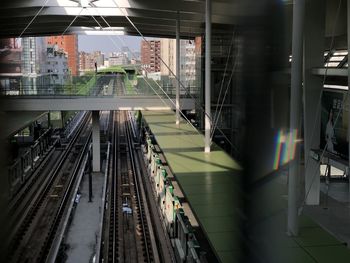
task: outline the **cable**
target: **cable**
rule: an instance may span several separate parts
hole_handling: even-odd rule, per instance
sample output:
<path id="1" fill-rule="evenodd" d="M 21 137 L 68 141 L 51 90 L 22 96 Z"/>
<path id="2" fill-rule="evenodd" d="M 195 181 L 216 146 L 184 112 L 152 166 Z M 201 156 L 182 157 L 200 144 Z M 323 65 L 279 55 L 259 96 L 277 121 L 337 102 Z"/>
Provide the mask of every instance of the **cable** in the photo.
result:
<path id="1" fill-rule="evenodd" d="M 334 42 L 334 38 L 336 25 L 338 20 L 340 9 L 342 0 L 339 0 L 339 4 L 337 9 L 336 18 L 335 18 L 332 30 L 332 35 L 329 51 L 331 53 L 333 48 Z M 319 98 L 316 110 L 316 112 L 319 112 L 320 110 L 322 97 L 323 95 L 323 91 L 327 76 L 328 72 L 328 66 L 326 66 L 325 71 L 324 77 L 323 78 L 322 87 Z M 313 138 L 315 133 L 316 128 L 316 124 L 319 116 L 317 115 L 314 121 L 314 123 L 312 131 L 311 138 Z M 308 155 L 305 164 L 305 169 L 307 168 L 309 163 L 310 157 L 310 155 Z"/>
<path id="2" fill-rule="evenodd" d="M 336 27 L 339 16 L 342 0 L 339 0 L 339 5 L 338 3 L 337 11 L 332 30 L 332 36 L 329 51 L 330 53 L 332 49 L 334 44 L 335 32 Z M 303 209 L 306 203 L 306 200 L 311 190 L 311 188 L 316 177 L 317 171 L 318 170 L 316 170 L 312 178 L 309 189 L 306 193 L 304 198 L 299 208 L 299 210 Z M 326 67 L 321 90 L 317 108 L 316 111 L 317 112 L 320 110 L 323 91 L 328 71 L 328 66 Z M 311 139 L 312 137 L 313 139 L 316 128 L 316 124 L 318 119 L 318 115 L 315 119 Z M 318 161 L 318 165 L 320 165 L 322 159 L 326 149 L 328 145 L 328 142 L 327 142 L 322 152 L 322 154 L 320 160 Z M 305 164 L 305 170 L 306 170 L 309 164 L 310 157 L 309 153 L 308 155 Z M 340 111 L 339 111 L 336 119 L 335 124 L 340 114 Z M 348 94 L 347 92 L 342 104 L 344 103 L 345 98 L 347 98 Z"/>
<path id="3" fill-rule="evenodd" d="M 212 133 L 211 138 L 212 139 L 214 135 L 216 126 L 217 126 L 219 117 L 221 113 L 223 106 L 223 105 L 225 101 L 228 89 L 230 86 L 232 79 L 234 73 L 237 65 L 238 58 L 238 48 L 237 51 L 234 66 L 233 66 L 229 81 L 226 87 L 223 99 L 221 103 L 219 111 L 218 116 L 214 122 L 213 129 Z"/>
<path id="4" fill-rule="evenodd" d="M 81 13 L 85 8 L 86 7 L 82 7 L 82 8 L 78 14 L 78 16 L 77 14 L 68 26 L 63 32 L 61 35 L 61 38 L 71 26 L 75 21 Z"/>
<path id="5" fill-rule="evenodd" d="M 218 106 L 220 102 L 220 99 L 224 82 L 225 80 L 226 73 L 229 59 L 230 59 L 232 45 L 233 45 L 234 36 L 235 32 L 233 30 L 233 32 L 230 45 L 228 54 L 225 65 L 225 68 L 223 76 L 220 87 L 220 89 L 218 97 L 216 106 L 215 111 L 213 115 L 214 123 L 215 123 L 216 118 L 218 118 L 217 114 Z M 212 126 L 212 132 L 214 133 L 215 130 L 214 130 Z"/>
<path id="6" fill-rule="evenodd" d="M 162 56 L 157 56 L 166 67 L 169 71 L 174 77 L 179 84 L 189 96 L 196 102 L 192 95 L 190 93 L 180 80 L 179 78 L 170 68 L 164 61 L 161 57 Z M 113 0 L 113 1 L 117 7 L 123 14 L 132 26 L 142 38 L 150 47 L 151 45 L 149 42 L 139 30 L 124 11 L 123 9 L 119 7 L 115 0 Z M 209 119 L 211 123 L 212 122 L 212 118 L 211 117 L 200 104 L 199 107 Z"/>
<path id="7" fill-rule="evenodd" d="M 23 37 L 22 36 L 28 28 L 33 22 L 36 18 L 41 12 L 48 2 L 50 0 L 46 0 L 42 6 L 36 14 L 27 25 L 23 30 L 21 33 L 18 37 L 19 38 Z"/>
<path id="8" fill-rule="evenodd" d="M 176 75 L 164 61 L 160 56 L 158 56 L 161 61 L 166 67 L 169 71 L 175 78 L 180 85 L 190 97 L 194 100 L 195 104 L 199 105 L 198 104 L 198 102 L 193 97 L 187 89 Z M 125 17 L 138 33 L 149 46 L 150 46 L 150 44 L 136 26 L 130 19 L 127 14 L 125 14 L 124 10 L 121 8 L 119 6 L 115 1 L 115 0 L 112 1 L 116 4 L 118 10 L 119 8 Z M 208 114 L 202 106 L 200 104 L 198 108 L 201 109 L 204 114 L 208 117 L 210 122 L 212 123 L 212 119 L 210 115 L 211 114 Z M 230 145 L 233 146 L 233 144 L 227 137 L 219 127 L 218 129 L 222 134 Z M 192 124 L 191 125 L 194 127 Z"/>
<path id="9" fill-rule="evenodd" d="M 169 106 L 168 105 L 160 95 L 156 92 L 148 81 L 148 80 L 145 79 L 143 75 L 142 77 L 149 86 L 161 100 L 165 106 Z M 101 29 L 103 29 L 102 25 L 98 22 L 96 18 L 88 11 L 94 20 L 98 25 Z M 115 46 L 115 47 L 120 48 L 116 42 L 115 42 L 111 36 L 108 36 L 109 38 Z M 99 14 L 100 17 L 104 20 L 107 25 L 111 28 L 111 27 L 108 23 L 104 18 L 104 17 Z M 129 47 L 128 49 L 135 57 L 136 57 L 134 53 L 130 51 Z M 118 35 L 117 36 L 118 40 L 122 42 Z M 134 68 L 136 72 L 137 70 L 137 69 L 135 65 Z M 112 32 L 114 31 L 113 29 Z"/>
<path id="10" fill-rule="evenodd" d="M 315 172 L 313 176 L 311 181 L 310 186 L 300 207 L 299 206 L 299 210 L 303 208 L 305 206 L 307 197 L 311 190 L 312 185 L 315 179 L 317 174 L 318 174 L 319 170 L 315 170 Z M 347 92 L 343 99 L 342 104 L 342 106 L 338 113 L 334 123 L 334 127 L 335 127 L 337 122 L 340 115 L 340 113 L 345 107 L 344 108 L 344 103 L 348 96 L 348 94 Z M 318 162 L 318 166 L 319 166 L 325 153 L 328 146 L 328 140 L 326 144 L 324 147 L 321 155 Z"/>
<path id="11" fill-rule="evenodd" d="M 167 105 L 163 99 L 154 89 L 147 80 L 143 77 L 146 82 L 149 86 L 163 102 L 166 106 Z M 175 104 L 172 100 L 168 95 L 157 82 L 155 82 L 159 88 L 160 88 L 172 104 L 175 106 Z M 199 132 L 188 119 L 180 110 L 180 113 L 189 124 L 199 133 Z M 90 14 L 98 25 L 99 25 L 100 28 L 103 28 L 101 24 L 91 15 L 91 12 Z M 100 15 L 100 16 L 110 28 L 112 28 L 109 24 L 104 18 L 104 17 Z M 128 48 L 129 51 L 136 57 L 130 49 Z M 120 39 L 118 35 L 117 34 L 118 39 Z M 113 40 L 112 42 L 115 44 L 115 43 Z M 113 28 L 112 31 L 113 32 L 114 32 Z M 111 37 L 110 39 L 112 40 Z M 136 67 L 135 68 L 136 70 Z"/>

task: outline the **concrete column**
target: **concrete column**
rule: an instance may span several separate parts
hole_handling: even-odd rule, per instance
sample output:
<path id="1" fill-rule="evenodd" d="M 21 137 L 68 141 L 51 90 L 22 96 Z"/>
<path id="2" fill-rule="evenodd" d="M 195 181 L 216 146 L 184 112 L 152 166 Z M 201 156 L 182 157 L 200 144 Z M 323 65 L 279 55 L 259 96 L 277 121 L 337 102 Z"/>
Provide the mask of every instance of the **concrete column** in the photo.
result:
<path id="1" fill-rule="evenodd" d="M 308 0 L 306 3 L 305 12 L 304 57 L 304 128 L 305 172 L 305 200 L 307 205 L 318 205 L 320 198 L 320 169 L 318 161 L 317 161 L 310 157 L 310 150 L 319 148 L 320 144 L 321 115 L 321 106 L 319 100 L 323 87 L 323 78 L 316 76 L 311 73 L 312 68 L 324 67 L 324 52 L 325 22 L 325 14 L 326 0 Z"/>
<path id="2" fill-rule="evenodd" d="M 176 75 L 178 79 L 178 80 L 176 83 L 176 125 L 179 125 L 180 123 L 180 16 L 178 11 L 177 15 L 176 26 Z"/>
<path id="3" fill-rule="evenodd" d="M 92 159 L 93 165 L 93 172 L 100 172 L 100 132 L 99 115 L 99 111 L 92 111 L 92 148 L 93 154 Z"/>
<path id="4" fill-rule="evenodd" d="M 47 117 L 48 117 L 47 120 L 47 125 L 49 129 L 51 126 L 51 114 L 49 110 Z"/>
<path id="5" fill-rule="evenodd" d="M 347 34 L 348 52 L 348 60 L 349 62 L 350 52 L 350 0 L 348 0 L 347 3 Z M 350 93 L 350 68 L 348 65 L 348 84 L 349 90 L 348 92 Z M 350 138 L 350 114 L 348 114 L 348 138 Z M 350 165 L 350 155 L 349 158 L 349 163 L 348 176 L 349 182 L 350 180 L 350 171 L 349 173 Z M 348 96 L 348 104 L 349 102 L 348 108 L 350 111 L 350 104 L 349 93 Z M 349 144 L 349 156 L 350 154 L 350 142 Z M 350 182 L 349 183 L 349 191 L 350 189 Z"/>
<path id="6" fill-rule="evenodd" d="M 298 131 L 298 136 L 300 136 L 302 96 L 301 98 L 302 90 L 302 71 L 303 63 L 302 59 L 303 51 L 303 32 L 304 10 L 305 4 L 304 0 L 294 0 L 293 5 L 293 22 L 292 45 L 292 56 L 291 79 L 291 97 L 290 120 L 290 132 L 295 130 Z M 300 150 L 297 146 L 295 157 L 295 159 L 290 162 L 289 170 L 288 193 L 288 216 L 287 229 L 289 234 L 293 236 L 298 235 L 298 186 L 300 167 Z"/>
<path id="7" fill-rule="evenodd" d="M 211 69 L 211 0 L 206 0 L 206 12 L 205 27 L 206 25 L 205 32 L 206 32 L 205 37 L 205 94 L 204 92 L 205 100 L 205 117 L 204 115 L 205 121 L 205 147 L 204 152 L 210 152 L 211 138 L 210 140 L 211 124 Z"/>

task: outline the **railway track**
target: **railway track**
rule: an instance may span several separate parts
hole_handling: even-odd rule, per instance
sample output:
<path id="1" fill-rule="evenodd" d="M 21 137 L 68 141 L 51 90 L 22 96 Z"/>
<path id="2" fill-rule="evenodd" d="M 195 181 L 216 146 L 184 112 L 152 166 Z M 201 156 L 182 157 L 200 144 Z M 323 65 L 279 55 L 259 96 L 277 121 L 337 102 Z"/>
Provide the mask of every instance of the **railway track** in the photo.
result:
<path id="1" fill-rule="evenodd" d="M 107 236 L 107 241 L 104 262 L 159 262 L 157 253 L 154 249 L 153 231 L 148 218 L 148 212 L 145 207 L 143 190 L 140 185 L 136 170 L 135 156 L 127 115 L 125 112 L 115 112 L 114 133 L 113 143 L 114 147 L 113 156 L 112 172 L 109 179 L 109 202 Z"/>
<path id="2" fill-rule="evenodd" d="M 48 254 L 66 207 L 67 203 L 71 196 L 71 192 L 75 182 L 76 175 L 82 161 L 83 156 L 91 137 L 91 131 L 86 127 L 89 126 L 90 113 L 80 126 L 78 131 L 67 146 L 63 155 L 59 158 L 44 182 L 38 190 L 34 197 L 30 195 L 28 198 L 33 200 L 28 201 L 28 208 L 24 213 L 20 225 L 16 230 L 8 251 L 7 262 L 46 262 Z"/>

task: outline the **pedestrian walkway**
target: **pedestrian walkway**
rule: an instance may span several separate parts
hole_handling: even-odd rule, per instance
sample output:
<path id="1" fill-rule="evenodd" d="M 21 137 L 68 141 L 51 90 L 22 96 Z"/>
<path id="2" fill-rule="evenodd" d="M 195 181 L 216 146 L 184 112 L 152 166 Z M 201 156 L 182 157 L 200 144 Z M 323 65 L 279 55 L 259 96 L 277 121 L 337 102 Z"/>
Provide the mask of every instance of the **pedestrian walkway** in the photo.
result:
<path id="1" fill-rule="evenodd" d="M 81 196 L 79 202 L 76 207 L 75 211 L 73 211 L 73 219 L 68 232 L 65 242 L 68 246 L 66 253 L 67 255 L 67 263 L 92 262 L 92 259 L 95 254 L 96 243 L 97 241 L 97 236 L 99 229 L 99 225 L 101 214 L 101 204 L 104 176 L 100 173 L 94 173 L 92 176 L 92 189 L 93 195 L 92 202 L 89 202 L 89 181 L 88 174 L 84 174 L 80 187 Z"/>

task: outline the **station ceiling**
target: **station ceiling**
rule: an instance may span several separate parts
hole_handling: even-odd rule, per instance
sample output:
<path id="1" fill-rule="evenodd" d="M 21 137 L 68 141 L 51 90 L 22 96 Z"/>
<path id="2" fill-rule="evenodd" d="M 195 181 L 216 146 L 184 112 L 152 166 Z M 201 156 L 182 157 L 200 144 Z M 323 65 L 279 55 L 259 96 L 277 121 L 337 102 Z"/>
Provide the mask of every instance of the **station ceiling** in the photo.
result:
<path id="1" fill-rule="evenodd" d="M 182 37 L 193 37 L 204 33 L 205 9 L 205 0 L 5 0 L 1 2 L 0 17 L 0 37 L 19 37 L 33 17 L 37 16 L 21 36 L 29 36 L 50 35 L 66 33 L 91 34 L 113 34 L 117 33 L 129 35 L 138 35 L 138 33 L 125 16 L 126 14 L 144 36 L 175 37 L 176 19 L 180 16 L 180 29 Z M 212 20 L 213 26 L 228 27 L 239 23 L 244 18 L 257 15 L 265 1 L 221 0 L 212 0 Z M 112 33 L 109 26 L 114 28 Z M 72 25 L 66 30 L 73 20 Z"/>

